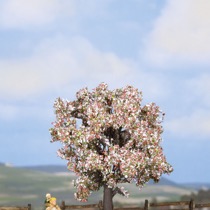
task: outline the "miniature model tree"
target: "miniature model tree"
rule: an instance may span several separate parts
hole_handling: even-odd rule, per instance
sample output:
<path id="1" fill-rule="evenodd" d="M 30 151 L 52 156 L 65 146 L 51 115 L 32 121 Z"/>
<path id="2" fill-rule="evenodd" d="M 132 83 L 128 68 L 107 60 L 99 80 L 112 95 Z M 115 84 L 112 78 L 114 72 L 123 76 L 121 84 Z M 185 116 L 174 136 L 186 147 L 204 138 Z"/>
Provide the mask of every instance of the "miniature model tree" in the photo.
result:
<path id="1" fill-rule="evenodd" d="M 118 184 L 135 182 L 140 188 L 151 179 L 158 182 L 162 174 L 172 172 L 172 167 L 167 162 L 160 144 L 162 139 L 161 135 L 163 131 L 161 124 L 164 115 L 157 106 L 153 103 L 142 106 L 142 93 L 133 87 L 129 86 L 111 91 L 104 82 L 90 92 L 85 88 L 77 92 L 76 96 L 76 100 L 72 101 L 63 100 L 58 97 L 54 104 L 56 119 L 50 131 L 52 138 L 52 142 L 57 141 L 62 142 L 63 146 L 58 152 L 60 157 L 68 161 L 68 169 L 76 173 L 78 177 L 74 184 L 77 189 L 75 196 L 79 201 L 86 201 L 91 192 L 96 191 L 103 187 L 104 191 L 103 206 L 104 210 L 113 210 L 113 196 L 118 193 L 128 197 L 128 192 Z"/>

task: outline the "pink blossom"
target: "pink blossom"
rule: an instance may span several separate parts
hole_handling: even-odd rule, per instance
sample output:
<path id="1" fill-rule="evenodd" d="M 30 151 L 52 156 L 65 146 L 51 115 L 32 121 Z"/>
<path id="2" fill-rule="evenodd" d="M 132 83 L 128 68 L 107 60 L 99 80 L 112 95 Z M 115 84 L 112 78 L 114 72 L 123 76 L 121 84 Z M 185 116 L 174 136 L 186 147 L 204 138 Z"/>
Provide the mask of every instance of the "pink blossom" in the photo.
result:
<path id="1" fill-rule="evenodd" d="M 58 152 L 58 156 L 68 161 L 68 169 L 76 173 L 79 178 L 73 183 L 77 190 L 75 194 L 75 198 L 83 202 L 87 200 L 92 191 L 96 191 L 106 184 L 106 185 L 124 196 L 128 196 L 128 192 L 123 188 L 118 188 L 118 185 L 125 182 L 135 182 L 137 186 L 142 187 L 151 179 L 158 181 L 163 173 L 171 173 L 173 169 L 170 164 L 166 161 L 161 144 L 163 128 L 161 124 L 163 120 L 164 115 L 158 106 L 154 103 L 147 104 L 142 107 L 142 93 L 132 86 L 128 86 L 110 91 L 106 83 L 102 83 L 90 93 L 86 87 L 76 93 L 76 100 L 70 102 L 66 100 L 58 98 L 54 104 L 56 119 L 50 131 L 52 138 L 52 142 L 59 141 L 64 145 Z"/>

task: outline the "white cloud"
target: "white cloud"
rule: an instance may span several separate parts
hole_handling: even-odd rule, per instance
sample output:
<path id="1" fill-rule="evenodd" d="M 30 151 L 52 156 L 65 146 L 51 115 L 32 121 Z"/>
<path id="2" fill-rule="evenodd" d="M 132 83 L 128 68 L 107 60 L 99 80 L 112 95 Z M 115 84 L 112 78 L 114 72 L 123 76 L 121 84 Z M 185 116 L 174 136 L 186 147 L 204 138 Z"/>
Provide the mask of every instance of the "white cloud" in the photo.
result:
<path id="1" fill-rule="evenodd" d="M 76 6 L 76 12 L 77 18 L 86 17 L 93 17 L 97 18 L 103 16 L 107 16 L 107 7 L 113 0 L 100 1 L 96 0 L 70 0 L 73 1 Z M 64 0 L 66 1 L 68 0 Z"/>
<path id="2" fill-rule="evenodd" d="M 210 114 L 209 110 L 203 110 L 205 109 L 199 110 L 199 109 L 195 111 L 190 115 L 189 116 L 185 116 L 173 119 L 165 124 L 165 128 L 168 132 L 169 131 L 175 135 L 173 136 L 188 137 L 192 137 L 195 139 L 196 137 L 199 141 L 199 138 L 203 137 L 210 136 Z"/>
<path id="3" fill-rule="evenodd" d="M 178 0 L 174 1 L 172 0 L 168 0 L 165 7 L 162 11 L 160 17 L 156 20 L 154 24 L 154 28 L 151 33 L 147 41 L 147 57 L 153 61 L 156 64 L 164 65 L 171 62 L 176 63 L 178 59 L 179 62 L 205 63 L 209 64 L 210 54 L 210 1 L 208 0 L 184 0 L 186 1 Z"/>
<path id="4" fill-rule="evenodd" d="M 210 91 L 210 74 L 206 73 L 200 75 L 195 78 L 188 80 L 187 85 L 189 89 L 190 89 L 192 94 L 195 98 L 194 100 L 199 100 L 199 102 L 203 107 L 207 107 L 210 108 L 210 99 L 209 95 Z"/>
<path id="5" fill-rule="evenodd" d="M 97 83 L 108 80 L 107 81 L 113 83 L 123 82 L 131 76 L 129 75 L 135 76 L 132 73 L 134 69 L 132 62 L 128 60 L 119 58 L 118 56 L 113 53 L 106 52 L 102 52 L 92 46 L 92 44 L 87 40 L 81 37 L 75 37 L 69 40 L 63 37 L 58 37 L 52 39 L 46 40 L 37 47 L 32 55 L 28 57 L 18 59 L 0 60 L 1 77 L 0 92 L 1 97 L 6 98 L 25 99 L 54 89 L 66 87 L 81 81 L 97 81 Z"/>
<path id="6" fill-rule="evenodd" d="M 185 80 L 185 84 L 183 85 L 182 90 L 185 98 L 177 98 L 180 102 L 180 107 L 177 107 L 177 110 L 174 110 L 173 119 L 168 120 L 166 123 L 166 129 L 171 132 L 175 135 L 184 137 L 189 138 L 196 138 L 199 140 L 200 137 L 210 137 L 210 99 L 209 95 L 210 91 L 210 74 L 205 73 L 194 76 L 193 78 L 189 78 Z"/>
<path id="7" fill-rule="evenodd" d="M 111 52 L 103 52 L 96 48 L 86 39 L 82 37 L 75 37 L 69 38 L 62 36 L 56 36 L 56 37 L 44 40 L 33 50 L 31 54 L 23 58 L 0 60 L 0 73 L 1 77 L 0 90 L 0 100 L 11 102 L 11 104 L 6 106 L 2 106 L 1 110 L 6 118 L 6 113 L 10 112 L 10 120 L 23 116 L 25 112 L 32 117 L 39 118 L 43 116 L 49 115 L 48 105 L 42 103 L 42 107 L 32 107 L 39 102 L 35 101 L 41 98 L 40 96 L 48 97 L 49 101 L 49 95 L 56 98 L 58 96 L 70 99 L 75 96 L 76 91 L 80 88 L 87 86 L 90 90 L 101 82 L 107 82 L 110 89 L 122 87 L 129 84 L 133 85 L 143 91 L 144 103 L 159 100 L 169 94 L 168 83 L 162 75 L 152 73 L 148 73 L 140 68 L 133 60 L 122 58 Z M 13 107 L 12 102 L 21 101 L 25 103 L 24 107 L 17 104 Z M 39 113 L 38 115 L 34 116 L 34 113 Z M 53 101 L 48 102 L 53 105 Z"/>
<path id="8" fill-rule="evenodd" d="M 0 27 L 5 29 L 16 29 L 33 30 L 40 26 L 44 26 L 55 23 L 57 20 L 61 19 L 65 22 L 66 20 L 70 24 L 74 17 L 76 17 L 74 24 L 78 22 L 82 18 L 87 17 L 91 17 L 106 16 L 106 6 L 113 0 L 108 0 L 101 2 L 94 0 L 88 0 L 90 1 L 82 0 L 33 0 L 27 1 L 29 0 L 2 0 L 0 3 Z M 64 19 L 67 17 L 69 19 Z"/>
<path id="9" fill-rule="evenodd" d="M 0 6 L 0 26 L 4 28 L 28 28 L 32 29 L 35 26 L 44 25 L 52 22 L 58 17 L 61 15 L 66 15 L 71 16 L 75 13 L 75 8 L 74 1 L 70 1 L 48 0 L 30 0 L 32 1 L 24 0 L 5 0 L 1 2 Z"/>

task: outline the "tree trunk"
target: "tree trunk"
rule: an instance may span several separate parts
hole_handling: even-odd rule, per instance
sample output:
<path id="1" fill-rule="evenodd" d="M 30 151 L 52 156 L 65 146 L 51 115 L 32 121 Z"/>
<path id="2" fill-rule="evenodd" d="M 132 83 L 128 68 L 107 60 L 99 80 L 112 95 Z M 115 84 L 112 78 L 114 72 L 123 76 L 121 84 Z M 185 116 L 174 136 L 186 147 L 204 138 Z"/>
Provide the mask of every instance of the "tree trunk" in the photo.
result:
<path id="1" fill-rule="evenodd" d="M 112 188 L 108 188 L 108 187 L 105 183 L 104 187 L 103 202 L 103 210 L 113 210 L 113 199 L 112 201 L 113 195 L 112 197 L 113 190 Z"/>

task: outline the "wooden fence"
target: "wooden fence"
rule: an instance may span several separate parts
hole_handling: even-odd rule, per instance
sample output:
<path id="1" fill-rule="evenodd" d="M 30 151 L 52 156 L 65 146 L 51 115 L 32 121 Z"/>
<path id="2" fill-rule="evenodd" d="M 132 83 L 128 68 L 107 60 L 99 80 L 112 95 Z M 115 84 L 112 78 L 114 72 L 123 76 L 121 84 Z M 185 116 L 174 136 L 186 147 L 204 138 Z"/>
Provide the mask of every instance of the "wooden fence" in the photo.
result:
<path id="1" fill-rule="evenodd" d="M 114 210 L 171 210 L 169 209 L 178 210 L 195 210 L 199 209 L 200 210 L 204 210 L 204 208 L 209 208 L 210 210 L 210 203 L 201 203 L 199 204 L 194 202 L 194 200 L 186 201 L 169 202 L 165 202 L 149 203 L 148 200 L 145 200 L 144 204 L 141 205 L 143 206 L 135 207 L 126 207 L 114 208 Z M 60 206 L 62 210 L 75 209 L 94 209 L 103 210 L 103 206 L 102 201 L 98 201 L 100 202 L 96 204 L 78 205 L 66 205 L 64 200 L 61 204 Z M 28 204 L 28 206 L 0 206 L 0 210 L 30 210 L 32 209 L 31 204 Z"/>
<path id="2" fill-rule="evenodd" d="M 0 210 L 31 210 L 31 204 L 28 204 L 28 206 L 0 206 Z"/>
<path id="3" fill-rule="evenodd" d="M 93 208 L 101 210 L 103 209 L 103 206 L 102 201 L 98 201 L 100 202 L 98 204 L 94 204 L 80 205 L 66 205 L 64 200 L 63 202 L 62 200 L 60 208 L 63 210 L 70 209 L 88 209 Z"/>
<path id="4" fill-rule="evenodd" d="M 201 210 L 205 208 L 210 208 L 210 203 L 201 203 L 199 204 L 194 202 L 194 200 L 186 201 L 169 202 L 165 202 L 149 203 L 148 199 L 147 201 L 146 199 L 144 203 L 141 207 L 126 207 L 114 208 L 114 210 L 164 210 L 171 210 L 169 209 L 178 210 L 197 210 L 197 209 Z M 102 210 L 103 208 L 102 200 L 101 202 L 100 200 L 98 204 L 79 205 L 66 205 L 64 200 L 63 202 L 62 200 L 61 206 L 60 206 L 62 210 L 73 209 L 97 209 Z"/>

